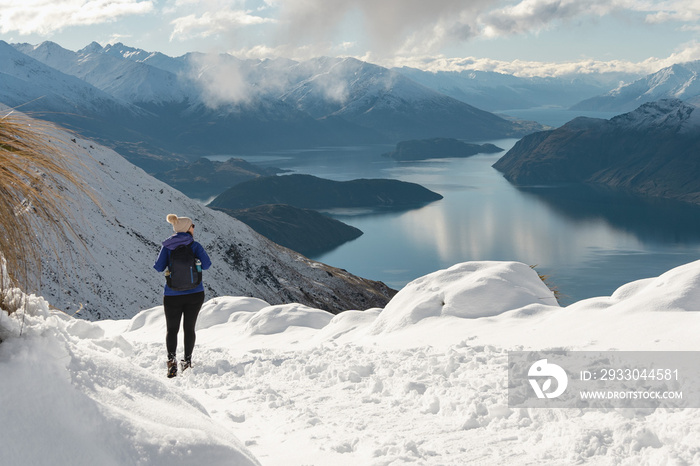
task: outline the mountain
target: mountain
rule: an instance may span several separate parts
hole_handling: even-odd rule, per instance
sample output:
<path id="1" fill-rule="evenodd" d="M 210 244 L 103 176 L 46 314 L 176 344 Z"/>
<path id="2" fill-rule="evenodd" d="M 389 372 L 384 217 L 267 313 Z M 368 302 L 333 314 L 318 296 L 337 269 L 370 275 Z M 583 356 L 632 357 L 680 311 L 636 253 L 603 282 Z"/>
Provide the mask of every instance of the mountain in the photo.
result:
<path id="1" fill-rule="evenodd" d="M 442 199 L 442 196 L 417 184 L 389 179 L 361 179 L 342 182 L 319 178 L 311 175 L 294 174 L 259 178 L 236 185 L 215 198 L 209 205 L 210 207 L 235 210 L 269 204 L 285 204 L 300 208 L 313 209 L 321 209 L 367 207 L 406 207 L 419 205 Z"/>
<path id="2" fill-rule="evenodd" d="M 171 153 L 187 157 L 243 151 L 349 143 L 354 139 L 344 139 L 344 135 L 274 97 L 267 95 L 254 95 L 244 100 L 230 101 L 213 99 L 206 93 L 210 81 L 225 80 L 226 63 L 221 63 L 223 69 L 198 65 L 197 54 L 192 54 L 180 59 L 151 60 L 173 69 L 180 67 L 180 73 L 132 60 L 140 54 L 132 50 L 125 59 L 111 47 L 102 48 L 94 43 L 77 52 L 71 52 L 51 42 L 45 42 L 37 46 L 18 44 L 15 48 L 49 66 L 57 66 L 65 73 L 78 77 L 104 92 L 140 110 L 144 116 L 129 128 L 138 140 L 154 141 L 154 145 Z M 132 151 L 125 155 L 133 162 L 152 173 L 173 168 L 167 161 L 144 160 Z M 356 136 L 365 141 L 374 141 L 354 132 L 347 137 Z M 123 153 L 123 148 L 117 145 L 113 146 Z M 119 134 L 112 140 L 126 137 Z M 220 84 L 226 88 L 228 82 Z M 229 56 L 227 60 L 237 60 Z"/>
<path id="3" fill-rule="evenodd" d="M 645 103 L 665 99 L 674 99 L 687 100 L 700 96 L 700 60 L 696 61 L 673 65 L 628 84 L 619 87 L 602 95 L 587 99 L 573 106 L 572 110 L 619 111 L 623 112 L 632 110 Z"/>
<path id="4" fill-rule="evenodd" d="M 173 168 L 153 148 L 180 155 L 180 161 L 202 155 L 339 145 L 393 142 L 410 137 L 454 137 L 464 139 L 477 139 L 520 136 L 533 130 L 532 125 L 509 121 L 427 88 L 394 71 L 352 59 L 321 58 L 302 62 L 282 59 L 272 60 L 242 60 L 227 54 L 214 55 L 194 52 L 174 58 L 117 44 L 103 47 L 94 42 L 76 53 L 49 42 L 38 45 L 16 44 L 14 50 L 63 74 L 80 78 L 90 91 L 76 97 L 78 103 L 88 100 L 95 108 L 101 108 L 89 94 L 99 91 L 140 116 L 131 120 L 123 118 L 101 142 L 108 141 L 133 162 L 153 173 Z M 74 126 L 79 131 L 88 131 L 89 122 L 78 119 Z M 42 82 L 53 94 L 63 95 L 62 90 L 52 91 L 50 79 Z M 106 113 L 99 116 L 108 124 L 112 115 Z M 47 92 L 42 88 L 32 94 L 41 95 Z M 27 79 L 27 86 L 37 85 L 31 79 Z M 0 70 L 7 65 L 0 60 Z M 55 120 L 64 123 L 62 115 Z"/>
<path id="5" fill-rule="evenodd" d="M 111 150 L 57 129 L 53 135 L 64 146 L 75 153 L 83 165 L 73 168 L 92 188 L 99 203 L 99 207 L 85 197 L 66 191 L 70 205 L 74 206 L 72 225 L 80 237 L 80 242 L 71 242 L 60 254 L 62 264 L 53 259 L 56 255 L 48 244 L 40 294 L 55 306 L 70 314 L 79 311 L 80 316 L 89 319 L 132 317 L 140 310 L 161 304 L 164 278 L 152 268 L 160 248 L 160 242 L 174 233 L 165 219 L 168 213 L 191 217 L 197 226 L 195 237 L 204 247 L 212 259 L 212 268 L 205 273 L 204 282 L 208 298 L 224 295 L 252 296 L 276 303 L 298 302 L 334 312 L 349 309 L 364 309 L 385 304 L 394 292 L 383 284 L 356 277 L 342 270 L 312 261 L 264 238 L 239 221 L 223 213 L 209 209 L 149 175 Z"/>
<path id="6" fill-rule="evenodd" d="M 577 118 L 557 129 L 538 133 L 524 137 L 494 165 L 510 181 L 518 185 L 565 183 L 595 183 L 628 190 L 641 194 L 675 199 L 700 204 L 700 111 L 698 107 L 678 100 L 662 100 L 642 105 L 634 111 L 607 120 L 586 118 Z"/>
<path id="7" fill-rule="evenodd" d="M 309 65 L 314 72 L 285 93 L 282 99 L 318 119 L 339 118 L 369 129 L 374 129 L 394 141 L 411 137 L 451 137 L 471 140 L 488 139 L 505 135 L 523 135 L 527 130 L 514 123 L 418 84 L 398 72 L 351 58 L 322 58 L 310 61 Z"/>
<path id="8" fill-rule="evenodd" d="M 603 93 L 622 80 L 635 79 L 639 76 L 619 73 L 609 73 L 594 75 L 578 74 L 560 77 L 519 77 L 496 72 L 474 70 L 454 71 L 426 71 L 408 67 L 393 68 L 393 70 L 433 90 L 488 111 L 501 111 L 511 109 L 521 109 L 552 106 L 559 107 L 569 107 L 584 99 Z"/>
<path id="9" fill-rule="evenodd" d="M 355 239 L 363 234 L 361 230 L 310 209 L 301 209 L 287 205 L 275 204 L 264 205 L 238 210 L 220 209 L 249 226 L 255 231 L 276 243 L 305 255 L 310 256 L 326 252 L 348 241 Z"/>
<path id="10" fill-rule="evenodd" d="M 504 150 L 490 143 L 480 144 L 465 143 L 456 139 L 442 138 L 435 138 L 425 140 L 416 140 L 402 141 L 397 144 L 395 150 L 381 155 L 400 161 L 421 160 L 433 158 L 450 158 L 469 157 L 481 153 L 496 153 Z"/>
<path id="11" fill-rule="evenodd" d="M 108 93 L 75 76 L 65 73 L 21 52 L 15 47 L 0 41 L 0 103 L 60 124 L 110 147 L 145 169 L 151 170 L 164 164 L 181 163 L 186 159 L 173 152 L 167 143 L 157 136 L 157 129 L 163 125 L 155 115 L 147 110 Z M 37 48 L 36 56 L 48 61 L 70 61 L 72 53 L 50 43 Z M 23 44 L 19 49 L 27 49 Z"/>
<path id="12" fill-rule="evenodd" d="M 77 77 L 116 98 L 134 104 L 165 104 L 173 102 L 177 103 L 196 97 L 196 90 L 186 82 L 179 80 L 176 74 L 143 63 L 131 61 L 105 53 L 99 48 L 99 44 L 94 43 L 77 52 L 67 50 L 52 42 L 46 41 L 37 46 L 26 44 L 15 45 L 16 49 L 57 70 Z"/>

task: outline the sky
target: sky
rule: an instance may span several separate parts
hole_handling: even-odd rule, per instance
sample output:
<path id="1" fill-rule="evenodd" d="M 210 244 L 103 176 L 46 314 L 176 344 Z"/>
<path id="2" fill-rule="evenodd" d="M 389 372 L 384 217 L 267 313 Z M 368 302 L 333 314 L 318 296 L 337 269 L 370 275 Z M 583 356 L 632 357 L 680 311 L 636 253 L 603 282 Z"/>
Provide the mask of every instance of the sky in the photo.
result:
<path id="1" fill-rule="evenodd" d="M 195 51 L 233 54 L 242 58 L 262 58 L 283 57 L 300 60 L 324 55 L 353 57 L 386 66 L 411 66 L 423 69 L 478 69 L 522 75 L 558 75 L 574 72 L 595 72 L 616 71 L 646 74 L 672 64 L 700 59 L 700 0 L 268 0 L 18 0 L 0 0 L 0 40 L 38 44 L 48 39 L 70 50 L 79 50 L 94 41 L 104 45 L 121 42 L 129 46 L 176 56 Z"/>

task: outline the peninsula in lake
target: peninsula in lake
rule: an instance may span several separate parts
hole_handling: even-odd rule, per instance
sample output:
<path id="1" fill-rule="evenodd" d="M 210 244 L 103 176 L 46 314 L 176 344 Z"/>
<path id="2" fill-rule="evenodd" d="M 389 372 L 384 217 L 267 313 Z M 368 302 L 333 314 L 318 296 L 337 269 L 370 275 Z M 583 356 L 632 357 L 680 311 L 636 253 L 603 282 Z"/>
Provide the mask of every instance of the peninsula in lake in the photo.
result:
<path id="1" fill-rule="evenodd" d="M 398 161 L 410 161 L 440 158 L 459 158 L 468 157 L 482 153 L 490 154 L 504 151 L 502 149 L 493 144 L 488 143 L 484 144 L 479 144 L 467 143 L 456 139 L 448 138 L 433 138 L 429 139 L 401 141 L 397 145 L 394 151 L 382 154 L 382 155 Z"/>
<path id="2" fill-rule="evenodd" d="M 348 241 L 355 239 L 364 233 L 360 230 L 314 210 L 303 209 L 281 204 L 259 206 L 238 210 L 218 209 L 243 222 L 259 233 L 278 244 L 310 257 L 330 250 Z"/>
<path id="3" fill-rule="evenodd" d="M 522 186 L 567 183 L 592 183 L 622 189 L 642 195 L 662 197 L 700 204 L 700 111 L 696 105 L 675 99 L 669 99 L 644 104 L 634 111 L 617 116 L 609 120 L 579 117 L 555 130 L 539 132 L 525 137 L 493 165 L 512 183 Z"/>
<path id="4" fill-rule="evenodd" d="M 360 179 L 348 181 L 335 181 L 316 177 L 311 175 L 294 174 L 279 176 L 261 177 L 235 185 L 216 197 L 208 206 L 213 208 L 238 210 L 268 204 L 287 204 L 298 208 L 315 209 L 352 208 L 374 208 L 378 207 L 399 208 L 418 206 L 442 199 L 442 196 L 418 184 L 390 179 Z"/>

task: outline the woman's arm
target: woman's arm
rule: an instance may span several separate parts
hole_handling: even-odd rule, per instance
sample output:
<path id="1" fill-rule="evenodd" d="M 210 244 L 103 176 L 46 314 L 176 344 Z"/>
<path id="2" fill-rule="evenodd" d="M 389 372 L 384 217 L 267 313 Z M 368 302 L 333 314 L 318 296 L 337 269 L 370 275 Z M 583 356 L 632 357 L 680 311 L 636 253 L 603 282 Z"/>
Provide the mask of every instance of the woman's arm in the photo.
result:
<path id="1" fill-rule="evenodd" d="M 159 255 L 153 267 L 156 271 L 161 272 L 165 271 L 168 265 L 169 261 L 169 254 L 168 256 L 169 250 L 163 246 L 160 251 Z"/>

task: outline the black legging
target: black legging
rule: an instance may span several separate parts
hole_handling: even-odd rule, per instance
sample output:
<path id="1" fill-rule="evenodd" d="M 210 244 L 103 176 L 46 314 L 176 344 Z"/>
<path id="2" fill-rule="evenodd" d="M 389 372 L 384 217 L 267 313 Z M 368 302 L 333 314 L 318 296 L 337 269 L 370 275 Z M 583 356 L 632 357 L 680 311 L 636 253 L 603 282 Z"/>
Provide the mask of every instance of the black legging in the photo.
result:
<path id="1" fill-rule="evenodd" d="M 195 326 L 198 314 L 204 301 L 204 292 L 173 296 L 164 296 L 163 302 L 166 320 L 167 333 L 166 334 L 166 346 L 169 358 L 174 358 L 176 353 L 177 345 L 177 338 L 182 317 L 184 314 L 183 331 L 184 333 L 185 359 L 190 359 L 195 345 L 196 336 L 195 333 Z"/>

